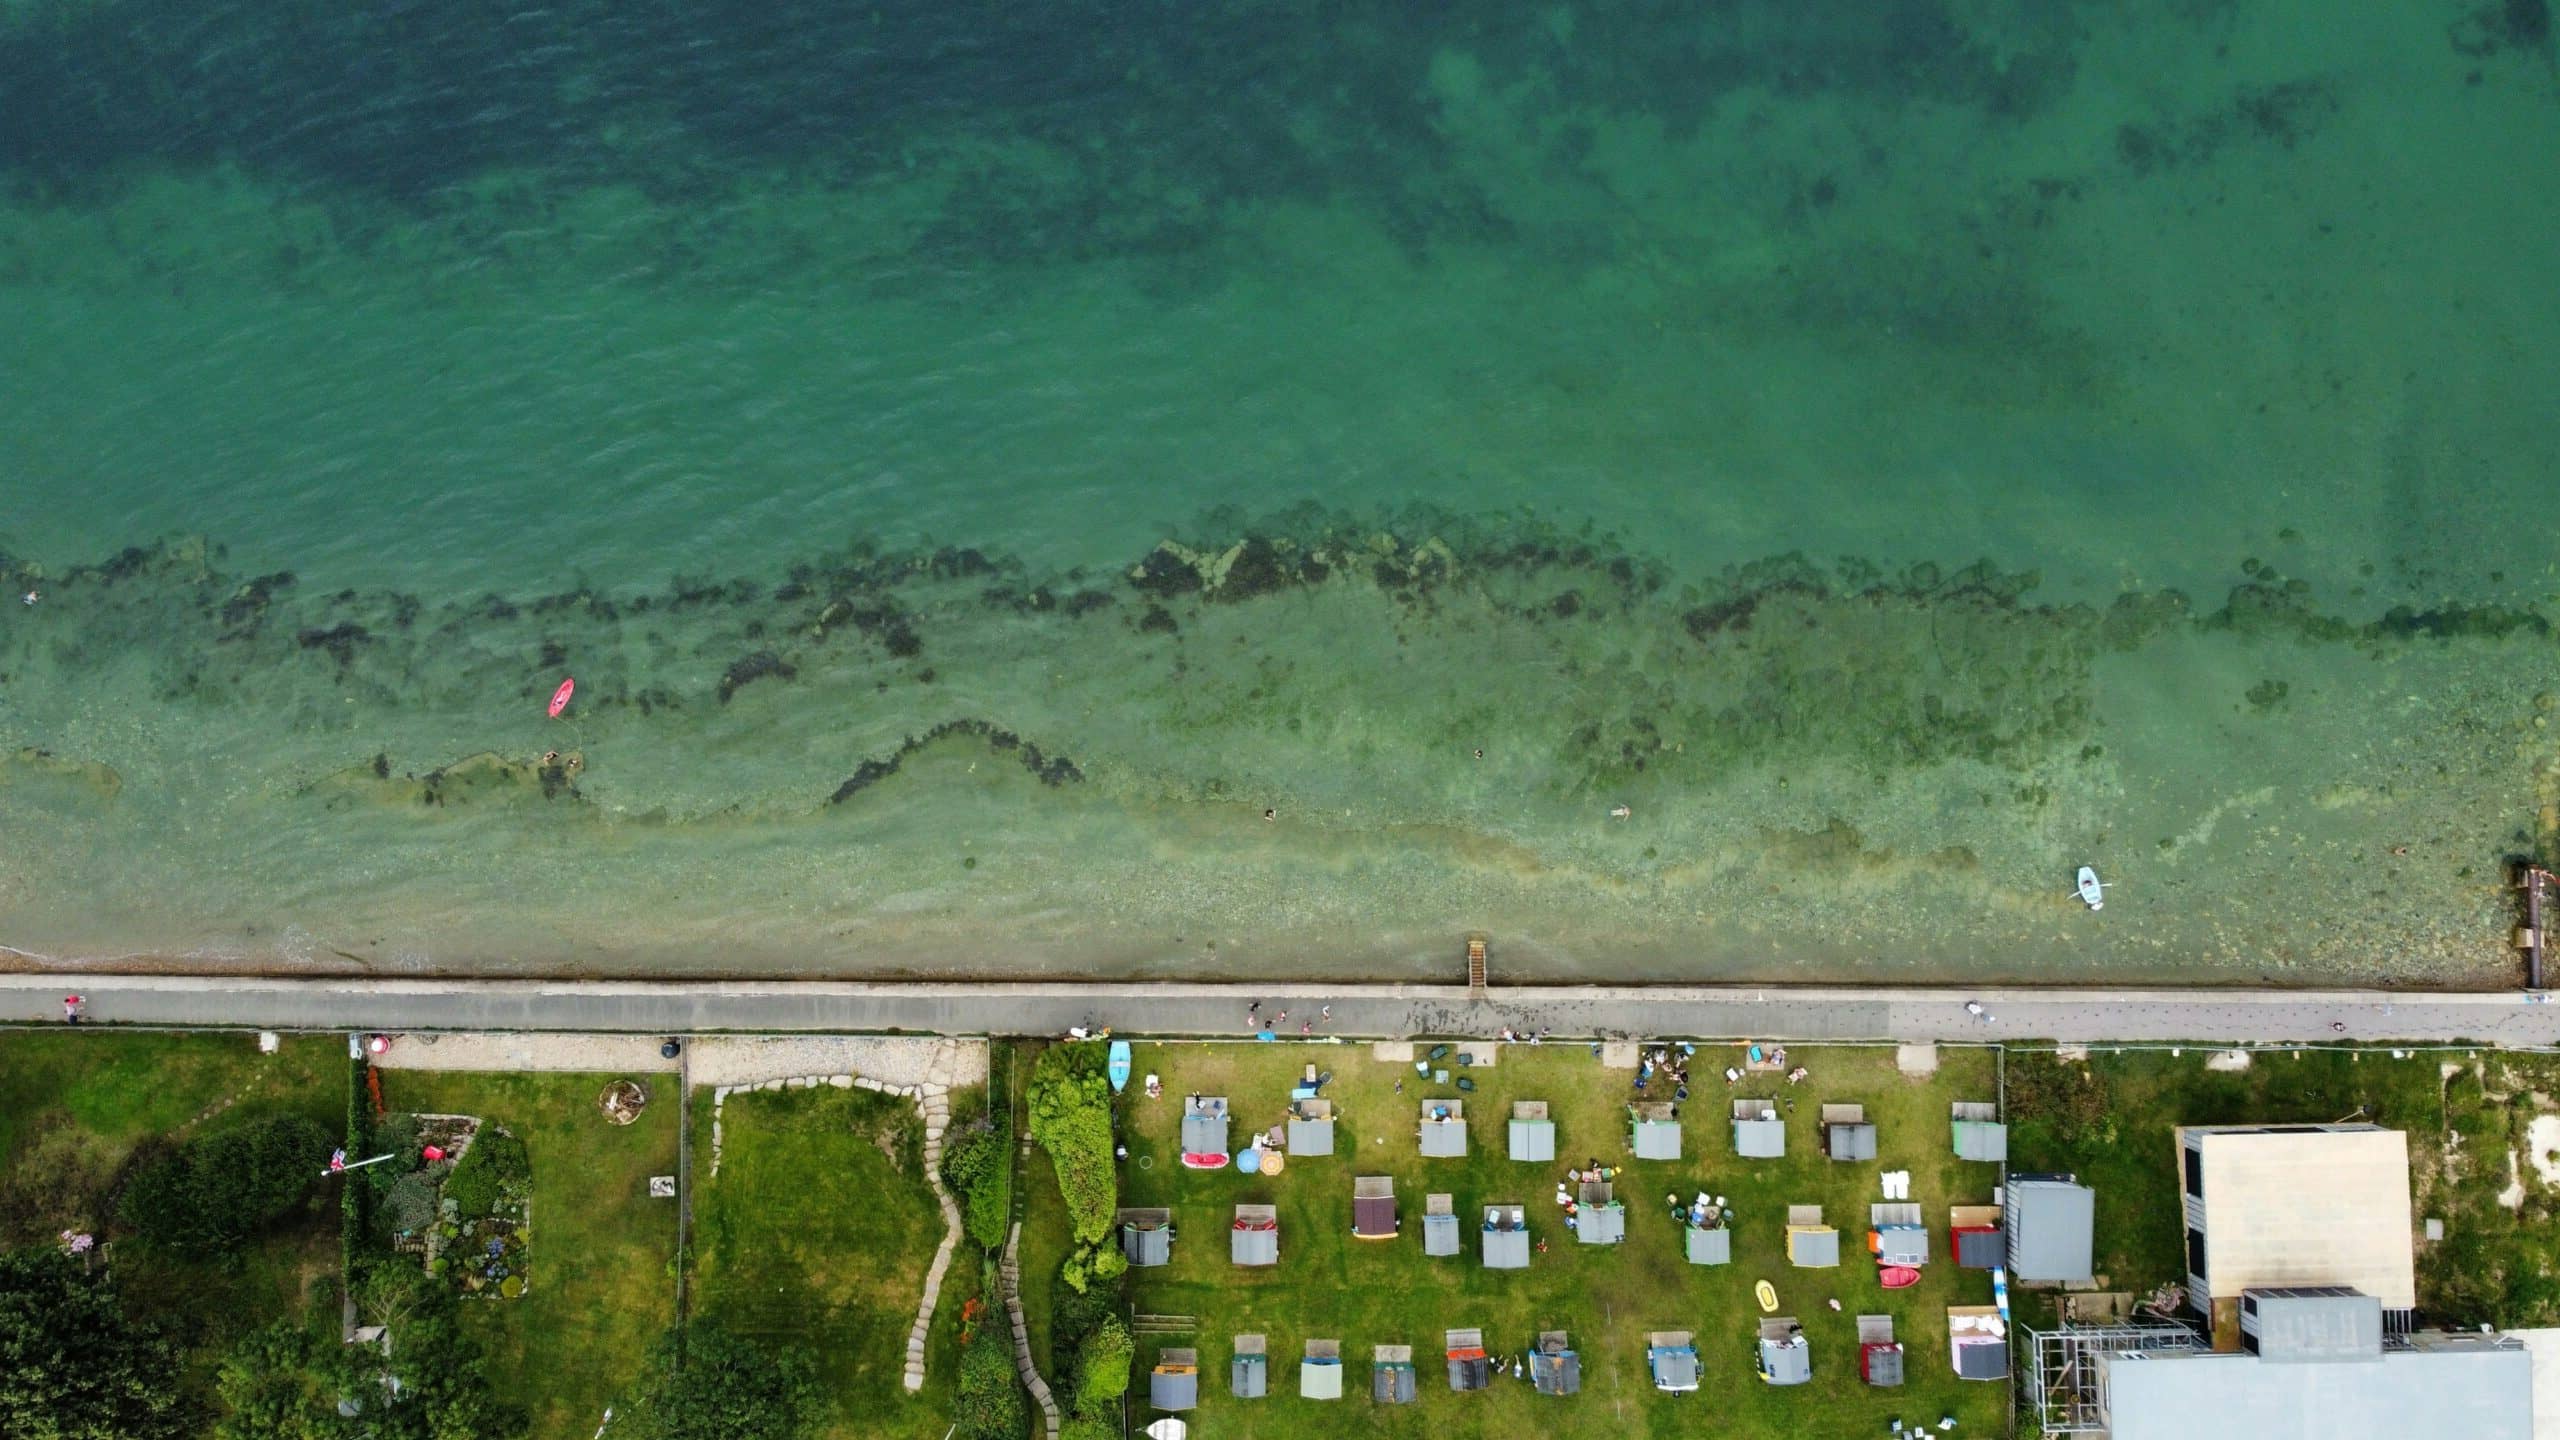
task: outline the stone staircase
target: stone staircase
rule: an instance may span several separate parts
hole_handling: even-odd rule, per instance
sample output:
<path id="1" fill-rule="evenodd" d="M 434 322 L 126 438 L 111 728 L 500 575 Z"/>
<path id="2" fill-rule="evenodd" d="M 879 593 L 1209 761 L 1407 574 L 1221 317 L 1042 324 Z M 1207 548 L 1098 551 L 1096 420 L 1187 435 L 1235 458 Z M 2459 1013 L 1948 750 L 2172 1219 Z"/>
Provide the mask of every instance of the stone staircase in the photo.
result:
<path id="1" fill-rule="evenodd" d="M 1013 1350 L 1018 1372 L 1024 1385 L 1041 1411 L 1047 1440 L 1057 1440 L 1063 1418 L 1049 1387 L 1038 1371 L 1031 1356 L 1026 1325 L 1019 1295 L 1018 1245 L 1021 1228 L 1018 1220 L 1012 1225 L 1000 1262 L 1001 1285 L 1007 1318 L 1011 1328 Z"/>
<path id="2" fill-rule="evenodd" d="M 964 1230 L 962 1215 L 955 1200 L 944 1185 L 939 1172 L 943 1137 L 949 1120 L 947 1079 L 938 1070 L 933 1079 L 911 1089 L 925 1122 L 923 1167 L 946 1227 L 927 1276 L 916 1317 L 906 1347 L 903 1384 L 908 1392 L 920 1391 L 924 1385 L 928 1337 L 940 1290 Z"/>

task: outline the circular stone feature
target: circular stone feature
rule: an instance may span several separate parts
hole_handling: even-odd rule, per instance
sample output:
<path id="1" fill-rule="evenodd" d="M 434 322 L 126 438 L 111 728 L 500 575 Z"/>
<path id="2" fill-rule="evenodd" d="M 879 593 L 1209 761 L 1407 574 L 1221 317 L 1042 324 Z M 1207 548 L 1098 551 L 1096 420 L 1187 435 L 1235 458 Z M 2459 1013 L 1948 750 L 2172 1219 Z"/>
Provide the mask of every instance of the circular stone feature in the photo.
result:
<path id="1" fill-rule="evenodd" d="M 607 1084 L 599 1099 L 599 1107 L 610 1122 L 619 1125 L 626 1125 L 632 1122 L 649 1101 L 649 1093 L 643 1085 L 633 1080 L 621 1079 Z"/>

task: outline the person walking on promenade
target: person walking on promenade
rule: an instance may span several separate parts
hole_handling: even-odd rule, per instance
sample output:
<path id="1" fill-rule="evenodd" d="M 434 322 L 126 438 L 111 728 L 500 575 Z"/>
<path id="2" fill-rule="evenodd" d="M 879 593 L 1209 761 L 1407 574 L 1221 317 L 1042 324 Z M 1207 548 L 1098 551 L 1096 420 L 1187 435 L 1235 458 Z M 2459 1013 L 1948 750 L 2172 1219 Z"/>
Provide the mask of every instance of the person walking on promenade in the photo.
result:
<path id="1" fill-rule="evenodd" d="M 85 1003 L 84 998 L 76 994 L 65 995 L 63 1002 L 65 1023 L 77 1025 L 81 1017 L 80 1010 Z"/>

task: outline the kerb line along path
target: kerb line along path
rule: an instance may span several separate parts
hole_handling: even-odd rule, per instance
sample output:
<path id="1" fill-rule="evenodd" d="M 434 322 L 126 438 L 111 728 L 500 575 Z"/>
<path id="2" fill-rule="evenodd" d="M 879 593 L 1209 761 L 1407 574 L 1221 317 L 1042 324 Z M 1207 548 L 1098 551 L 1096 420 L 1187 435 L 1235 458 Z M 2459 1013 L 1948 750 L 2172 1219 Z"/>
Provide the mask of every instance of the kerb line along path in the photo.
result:
<path id="1" fill-rule="evenodd" d="M 63 995 L 82 994 L 87 1024 L 323 1031 L 577 1031 L 651 1034 L 764 1033 L 1056 1035 L 1076 1026 L 1109 1026 L 1126 1035 L 1245 1039 L 1251 1004 L 1279 1040 L 1298 1040 L 1309 1021 L 1317 1038 L 1491 1037 L 1505 1027 L 1561 1040 L 1637 1036 L 1815 1041 L 2137 1043 L 2141 1042 L 2322 1043 L 2352 1040 L 2560 1048 L 2560 1008 L 2518 992 L 2269 991 L 2265 990 L 1654 986 L 1467 987 L 1417 984 L 1244 986 L 1232 984 L 376 979 L 28 972 L 0 974 L 0 1022 L 60 1022 Z"/>

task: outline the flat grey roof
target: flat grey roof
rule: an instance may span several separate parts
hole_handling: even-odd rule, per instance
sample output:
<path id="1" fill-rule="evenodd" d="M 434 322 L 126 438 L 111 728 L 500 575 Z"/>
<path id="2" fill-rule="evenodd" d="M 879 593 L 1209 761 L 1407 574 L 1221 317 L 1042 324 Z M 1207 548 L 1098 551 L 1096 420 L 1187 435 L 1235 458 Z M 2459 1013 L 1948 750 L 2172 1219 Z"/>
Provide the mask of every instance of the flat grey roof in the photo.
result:
<path id="1" fill-rule="evenodd" d="M 1809 1345 L 1800 1338 L 1792 1341 L 1763 1340 L 1758 1343 L 1762 1369 L 1769 1384 L 1788 1385 L 1807 1383 L 1812 1377 Z"/>
<path id="2" fill-rule="evenodd" d="M 1300 1393 L 1303 1398 L 1326 1399 L 1339 1399 L 1342 1393 L 1343 1364 L 1338 1357 L 1317 1358 L 1310 1357 L 1302 1361 L 1299 1373 Z"/>
<path id="3" fill-rule="evenodd" d="M 1622 1206 L 1609 1206 L 1583 1209 L 1577 1218 L 1577 1236 L 1584 1244 L 1617 1243 L 1623 1241 L 1625 1234 L 1624 1212 Z"/>
<path id="4" fill-rule="evenodd" d="M 1195 1408 L 1198 1396 L 1198 1377 L 1195 1369 L 1172 1372 L 1157 1369 L 1150 1374 L 1150 1402 L 1155 1408 L 1172 1411 L 1182 1411 Z"/>
<path id="5" fill-rule="evenodd" d="M 1791 1231 L 1786 1238 L 1790 1262 L 1801 1268 L 1825 1268 L 1838 1266 L 1840 1253 L 1839 1234 L 1835 1229 Z"/>
<path id="6" fill-rule="evenodd" d="M 1511 1160 L 1529 1162 L 1547 1162 L 1555 1160 L 1555 1126 L 1551 1120 L 1514 1119 L 1508 1122 L 1508 1153 Z"/>
<path id="7" fill-rule="evenodd" d="M 1688 1263 L 1704 1265 L 1723 1265 L 1731 1262 L 1731 1231 L 1721 1228 L 1712 1229 L 1692 1227 L 1686 1231 L 1685 1250 Z"/>
<path id="8" fill-rule="evenodd" d="M 1678 1122 L 1670 1120 L 1639 1120 L 1633 1123 L 1630 1147 L 1635 1158 L 1653 1160 L 1677 1160 L 1681 1154 L 1681 1130 Z"/>
<path id="9" fill-rule="evenodd" d="M 1267 1266 L 1278 1262 L 1278 1229 L 1245 1228 L 1231 1230 L 1231 1263 L 1243 1266 Z"/>
<path id="10" fill-rule="evenodd" d="M 2004 1379 L 2009 1375 L 2008 1348 L 2005 1342 L 1974 1337 L 1953 1343 L 1953 1366 L 1958 1378 L 1983 1381 Z M 2252 1440 L 2265 1440 L 2264 1436 Z"/>
<path id="11" fill-rule="evenodd" d="M 1649 1350 L 1649 1368 L 1657 1388 L 1670 1391 L 1688 1391 L 1698 1389 L 1699 1367 L 1698 1356 L 1693 1348 L 1657 1348 Z"/>
<path id="12" fill-rule="evenodd" d="M 1434 1158 L 1454 1158 L 1466 1155 L 1466 1130 L 1463 1118 L 1453 1118 L 1445 1120 L 1425 1120 L 1420 1123 L 1419 1142 L 1421 1155 Z"/>
<path id="13" fill-rule="evenodd" d="M 1296 1156 L 1335 1154 L 1334 1121 L 1330 1118 L 1315 1119 L 1293 1118 L 1287 1124 L 1287 1152 Z"/>
<path id="14" fill-rule="evenodd" d="M 1896 1342 L 1861 1346 L 1861 1365 L 1866 1382 L 1871 1386 L 1884 1387 L 1901 1386 L 1905 1380 L 1905 1355 L 1903 1347 Z"/>
<path id="15" fill-rule="evenodd" d="M 1454 1214 L 1425 1214 L 1422 1223 L 1423 1248 L 1426 1255 L 1436 1257 L 1457 1255 L 1461 1248 L 1458 1219 Z"/>
<path id="16" fill-rule="evenodd" d="M 1985 1162 L 2006 1161 L 2006 1125 L 1992 1121 L 1959 1119 L 1953 1122 L 1953 1143 L 1955 1156 L 1961 1160 Z"/>
<path id="17" fill-rule="evenodd" d="M 1569 1350 L 1556 1354 L 1532 1353 L 1529 1359 L 1531 1378 L 1538 1394 L 1569 1395 L 1579 1392 L 1581 1378 L 1578 1353 Z"/>
<path id="18" fill-rule="evenodd" d="M 1530 1240 L 1525 1230 L 1500 1230 L 1488 1229 L 1482 1232 L 1483 1266 L 1489 1269 L 1519 1269 L 1527 1267 L 1531 1251 Z"/>
<path id="19" fill-rule="evenodd" d="M 1181 1143 L 1184 1154 L 1228 1154 L 1229 1123 L 1226 1115 L 1195 1115 L 1185 1115 L 1181 1128 Z"/>
<path id="20" fill-rule="evenodd" d="M 1231 1359 L 1230 1376 L 1231 1393 L 1240 1398 L 1259 1398 L 1267 1394 L 1267 1364 L 1265 1356 L 1258 1354 L 1240 1354 Z"/>
<path id="21" fill-rule="evenodd" d="M 1925 1264 L 1930 1254 L 1929 1233 L 1924 1227 L 1883 1226 L 1876 1229 L 1878 1261 L 1883 1264 L 1914 1266 Z"/>
<path id="22" fill-rule="evenodd" d="M 2033 1281 L 2086 1282 L 2092 1278 L 2094 1192 L 2084 1186 L 2063 1180 L 2013 1180 L 2008 1188 L 2006 1220 L 2009 1266 L 2014 1279 Z"/>
<path id="23" fill-rule="evenodd" d="M 1775 1119 L 1746 1120 L 1737 1118 L 1733 1123 L 1735 1149 L 1738 1156 L 1745 1158 L 1778 1158 L 1784 1155 L 1785 1131 L 1784 1121 Z"/>
<path id="24" fill-rule="evenodd" d="M 1872 1160 L 1878 1157 L 1877 1129 L 1873 1123 L 1846 1123 L 1827 1126 L 1826 1142 L 1829 1158 L 1839 1161 Z"/>
<path id="25" fill-rule="evenodd" d="M 1965 1231 L 1955 1234 L 1955 1257 L 1959 1268 L 1982 1269 L 2002 1268 L 2006 1263 L 2006 1247 L 2004 1235 L 1997 1229 Z"/>
<path id="26" fill-rule="evenodd" d="M 2110 1356 L 2105 1362 L 2113 1440 L 2268 1440 L 2272 1437 L 2386 1437 L 2459 1436 L 2466 1440 L 2532 1440 L 2531 1356 L 2518 1343 L 2507 1349 L 2481 1345 L 2391 1352 L 2361 1363 L 2285 1363 L 2239 1353 L 2196 1352 L 2191 1358 Z"/>
<path id="27" fill-rule="evenodd" d="M 2259 1352 L 2267 1358 L 2301 1362 L 2343 1362 L 2369 1359 L 2381 1351 L 2383 1332 L 2380 1300 L 2340 1286 L 2313 1289 L 2249 1291 L 2242 1294 L 2242 1330 L 2257 1337 Z"/>
<path id="28" fill-rule="evenodd" d="M 1123 1225 L 1122 1230 L 1124 1256 L 1133 1266 L 1150 1267 L 1163 1265 L 1169 1262 L 1171 1232 L 1163 1228 L 1141 1229 L 1133 1225 Z"/>

